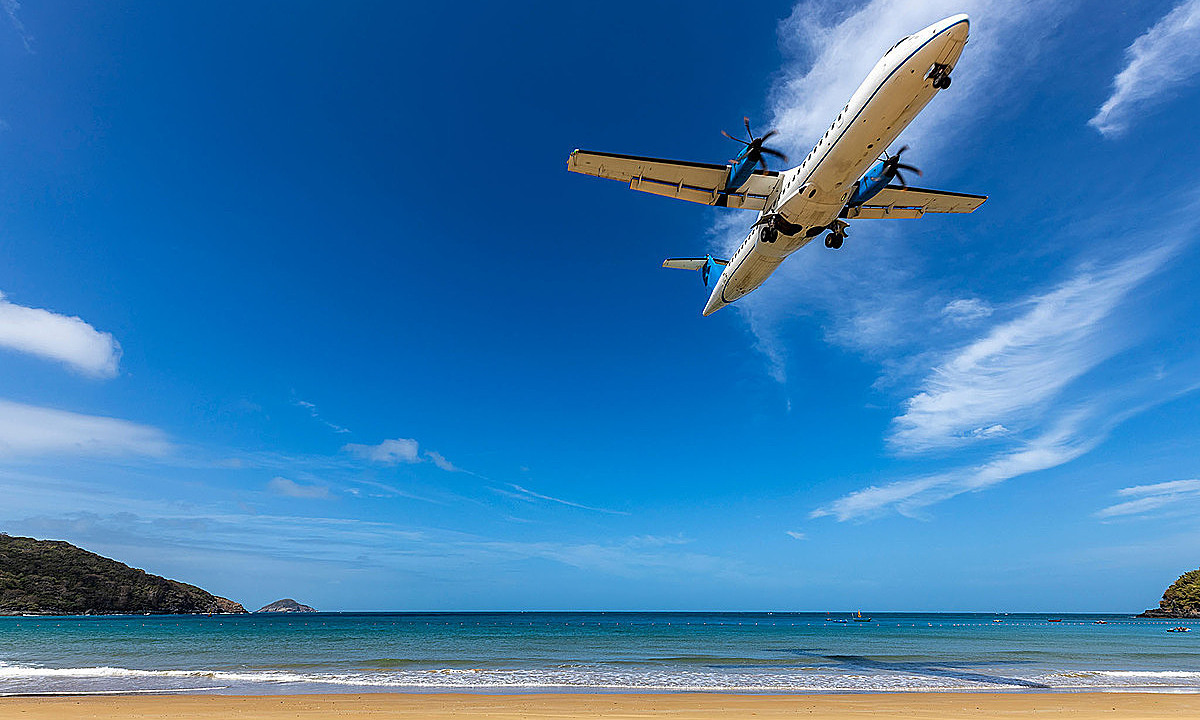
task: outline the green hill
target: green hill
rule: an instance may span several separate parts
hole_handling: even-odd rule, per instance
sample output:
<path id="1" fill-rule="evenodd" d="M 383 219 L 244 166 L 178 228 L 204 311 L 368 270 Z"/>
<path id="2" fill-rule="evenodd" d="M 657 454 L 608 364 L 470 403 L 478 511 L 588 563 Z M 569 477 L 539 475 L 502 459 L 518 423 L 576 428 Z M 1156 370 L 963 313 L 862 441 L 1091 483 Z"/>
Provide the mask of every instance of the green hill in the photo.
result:
<path id="1" fill-rule="evenodd" d="M 245 609 L 238 603 L 213 595 L 195 586 L 156 576 L 84 550 L 63 541 L 46 541 L 0 533 L 0 614 L 113 614 L 136 613 L 172 614 L 183 613 L 246 613 Z"/>
<path id="2" fill-rule="evenodd" d="M 1159 608 L 1149 609 L 1141 617 L 1164 618 L 1187 618 L 1200 617 L 1200 568 L 1182 574 L 1164 593 Z"/>

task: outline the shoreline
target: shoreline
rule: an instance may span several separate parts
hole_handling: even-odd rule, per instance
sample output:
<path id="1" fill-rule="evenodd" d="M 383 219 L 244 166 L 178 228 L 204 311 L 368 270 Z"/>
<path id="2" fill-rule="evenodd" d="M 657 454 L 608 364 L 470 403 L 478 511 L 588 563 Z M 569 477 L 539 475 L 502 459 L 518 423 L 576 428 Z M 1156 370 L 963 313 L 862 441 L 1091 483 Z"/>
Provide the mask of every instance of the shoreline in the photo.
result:
<path id="1" fill-rule="evenodd" d="M 604 717 L 688 720 L 754 717 L 760 720 L 791 719 L 800 714 L 836 720 L 876 720 L 880 714 L 928 720 L 951 720 L 957 718 L 1043 718 L 1047 715 L 1074 720 L 1117 718 L 1124 720 L 1162 720 L 1200 717 L 1200 693 L 1015 692 L 995 693 L 945 692 L 907 692 L 810 695 L 759 695 L 704 693 L 650 694 L 546 694 L 382 693 L 323 695 L 155 695 L 20 697 L 0 698 L 0 717 L 33 720 L 84 716 L 98 720 L 183 717 L 204 719 L 239 718 L 246 720 L 313 719 L 335 716 L 345 718 L 487 718 L 498 720 L 539 717 L 585 720 Z"/>

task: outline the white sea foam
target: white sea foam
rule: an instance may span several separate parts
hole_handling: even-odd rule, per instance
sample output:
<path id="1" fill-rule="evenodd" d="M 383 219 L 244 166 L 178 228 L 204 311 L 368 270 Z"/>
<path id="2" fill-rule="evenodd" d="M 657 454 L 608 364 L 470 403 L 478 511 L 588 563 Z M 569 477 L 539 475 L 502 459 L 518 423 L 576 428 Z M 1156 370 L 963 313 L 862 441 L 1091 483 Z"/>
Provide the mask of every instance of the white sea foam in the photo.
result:
<path id="1" fill-rule="evenodd" d="M 78 692 L 180 691 L 179 682 L 188 681 L 190 690 L 221 690 L 229 687 L 270 691 L 270 686 L 329 686 L 431 690 L 448 689 L 522 689 L 631 691 L 835 692 L 842 691 L 940 691 L 1036 688 L 1070 690 L 1174 689 L 1200 691 L 1200 672 L 1108 670 L 1045 673 L 1021 677 L 966 673 L 939 674 L 836 672 L 800 667 L 749 672 L 714 669 L 696 670 L 612 669 L 597 665 L 581 668 L 435 668 L 386 671 L 322 672 L 196 670 L 171 669 L 153 670 L 105 666 L 52 668 L 0 663 L 0 693 L 25 692 L 68 692 L 61 687 L 64 681 Z M 198 680 L 212 684 L 193 688 Z"/>

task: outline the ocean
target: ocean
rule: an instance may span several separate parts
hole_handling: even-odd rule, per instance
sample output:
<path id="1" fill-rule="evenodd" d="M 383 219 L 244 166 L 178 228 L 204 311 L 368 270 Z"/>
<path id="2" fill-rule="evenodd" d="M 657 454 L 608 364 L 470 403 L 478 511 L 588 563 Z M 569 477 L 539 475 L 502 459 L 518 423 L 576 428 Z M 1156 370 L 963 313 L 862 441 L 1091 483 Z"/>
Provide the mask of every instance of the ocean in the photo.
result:
<path id="1" fill-rule="evenodd" d="M 322 613 L 297 615 L 0 617 L 0 694 L 179 692 L 274 694 L 345 692 L 678 692 L 807 693 L 905 691 L 1133 691 L 1200 692 L 1200 622 L 1135 620 L 1128 615 L 945 614 L 872 613 L 870 622 L 852 622 L 849 615 L 814 613 L 613 613 Z M 1192 627 L 1189 633 L 1166 632 L 1179 625 Z"/>

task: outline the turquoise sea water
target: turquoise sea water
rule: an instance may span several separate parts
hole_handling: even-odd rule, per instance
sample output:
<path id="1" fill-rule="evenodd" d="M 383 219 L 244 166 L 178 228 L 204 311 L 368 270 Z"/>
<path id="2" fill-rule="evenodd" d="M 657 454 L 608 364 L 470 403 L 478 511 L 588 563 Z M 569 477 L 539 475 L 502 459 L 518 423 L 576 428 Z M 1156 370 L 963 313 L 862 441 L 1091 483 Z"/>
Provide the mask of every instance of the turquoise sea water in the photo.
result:
<path id="1" fill-rule="evenodd" d="M 321 613 L 298 615 L 196 616 L 0 617 L 0 693 L 196 691 L 230 693 L 409 691 L 541 692 L 724 691 L 759 693 L 985 690 L 1035 691 L 1140 690 L 1200 692 L 1200 621 L 1141 621 L 1126 615 L 873 614 L 872 622 L 831 622 L 824 613 L 577 613 L 357 614 Z M 1190 625 L 1190 633 L 1168 633 L 1167 627 Z"/>

